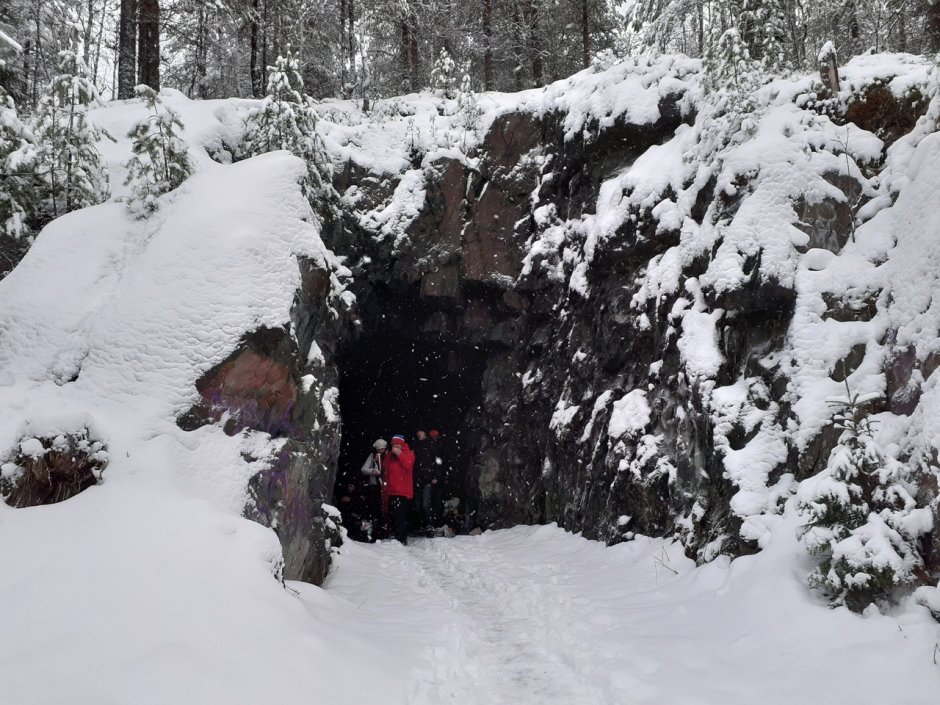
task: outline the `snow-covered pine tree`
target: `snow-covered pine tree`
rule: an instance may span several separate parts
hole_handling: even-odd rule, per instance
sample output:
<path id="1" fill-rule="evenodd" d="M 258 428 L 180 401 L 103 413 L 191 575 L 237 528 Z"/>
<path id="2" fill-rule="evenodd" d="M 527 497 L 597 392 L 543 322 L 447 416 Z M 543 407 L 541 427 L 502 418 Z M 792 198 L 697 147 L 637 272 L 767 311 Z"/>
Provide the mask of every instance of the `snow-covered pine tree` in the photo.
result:
<path id="1" fill-rule="evenodd" d="M 759 64 L 752 59 L 748 48 L 737 28 L 733 27 L 723 32 L 715 46 L 709 48 L 705 58 L 706 86 L 711 97 L 710 118 L 706 121 L 703 133 L 700 139 L 701 146 L 696 158 L 706 161 L 723 150 L 728 145 L 747 138 L 756 129 L 757 121 L 753 116 L 758 107 L 753 94 L 763 81 Z"/>
<path id="2" fill-rule="evenodd" d="M 96 146 L 99 140 L 110 135 L 90 122 L 88 115 L 90 109 L 100 104 L 99 96 L 77 45 L 77 32 L 74 28 L 73 48 L 59 52 L 59 72 L 53 79 L 40 103 L 36 118 L 35 134 L 39 149 L 36 169 L 39 179 L 40 208 L 43 219 L 52 219 L 74 210 L 104 202 L 110 196 L 107 171 L 103 166 Z"/>
<path id="3" fill-rule="evenodd" d="M 904 466 L 896 460 L 885 456 L 876 441 L 866 405 L 855 395 L 850 394 L 847 400 L 839 403 L 834 422 L 841 435 L 824 471 L 800 484 L 797 510 L 804 522 L 800 540 L 810 553 L 823 559 L 820 564 L 809 576 L 808 582 L 827 596 L 833 606 L 845 605 L 859 612 L 872 602 L 887 598 L 896 587 L 911 584 L 923 562 L 917 548 L 917 537 L 931 529 L 929 508 L 918 508 L 904 480 Z"/>
<path id="4" fill-rule="evenodd" d="M 36 149 L 33 136 L 19 118 L 13 99 L 0 84 L 0 234 L 18 239 L 31 235 L 29 225 L 37 210 L 38 204 L 36 197 L 35 180 Z"/>
<path id="5" fill-rule="evenodd" d="M 457 84 L 456 63 L 450 55 L 446 48 L 441 48 L 439 55 L 435 60 L 431 75 L 432 87 L 437 95 L 442 98 L 453 99 L 457 97 Z"/>
<path id="6" fill-rule="evenodd" d="M 297 57 L 289 49 L 285 55 L 278 56 L 274 66 L 268 66 L 267 92 L 260 107 L 250 115 L 247 125 L 244 150 L 249 157 L 275 150 L 284 149 L 305 160 L 308 166 L 309 185 L 313 194 L 325 194 L 332 170 L 317 129 L 318 117 L 312 98 L 303 93 L 303 85 Z"/>
<path id="7" fill-rule="evenodd" d="M 456 125 L 462 129 L 461 146 L 462 151 L 467 152 L 468 136 L 476 134 L 481 113 L 478 103 L 478 98 L 472 87 L 472 81 L 469 74 L 464 74 L 458 91 L 456 95 L 457 111 L 455 117 Z"/>
<path id="8" fill-rule="evenodd" d="M 721 96 L 729 96 L 735 99 L 742 99 L 748 96 L 757 83 L 757 66 L 751 57 L 749 49 L 738 28 L 732 27 L 723 32 L 715 46 L 708 51 L 705 58 L 706 80 L 711 91 Z"/>
<path id="9" fill-rule="evenodd" d="M 158 197 L 178 187 L 193 171 L 185 144 L 178 134 L 184 128 L 179 114 L 161 101 L 156 91 L 146 85 L 138 85 L 135 90 L 137 97 L 141 99 L 149 110 L 148 116 L 134 124 L 128 134 L 132 141 L 133 155 L 126 165 L 127 175 L 124 184 L 129 187 L 128 210 L 139 218 L 146 217 L 158 208 Z"/>
<path id="10" fill-rule="evenodd" d="M 787 47 L 787 11 L 781 0 L 742 0 L 739 16 L 739 30 L 741 38 L 747 46 L 751 57 L 759 62 L 764 72 L 772 76 L 786 75 L 792 68 Z"/>

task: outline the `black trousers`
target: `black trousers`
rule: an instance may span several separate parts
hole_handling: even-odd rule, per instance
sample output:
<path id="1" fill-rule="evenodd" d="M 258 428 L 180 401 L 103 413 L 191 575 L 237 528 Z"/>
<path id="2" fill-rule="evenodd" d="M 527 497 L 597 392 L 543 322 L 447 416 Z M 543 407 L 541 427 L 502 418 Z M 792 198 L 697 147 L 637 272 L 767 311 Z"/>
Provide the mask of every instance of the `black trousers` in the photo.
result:
<path id="1" fill-rule="evenodd" d="M 407 545 L 408 529 L 408 512 L 410 501 L 408 498 L 400 496 L 391 496 L 389 499 L 389 506 L 393 521 L 394 526 L 395 538 L 403 544 Z"/>

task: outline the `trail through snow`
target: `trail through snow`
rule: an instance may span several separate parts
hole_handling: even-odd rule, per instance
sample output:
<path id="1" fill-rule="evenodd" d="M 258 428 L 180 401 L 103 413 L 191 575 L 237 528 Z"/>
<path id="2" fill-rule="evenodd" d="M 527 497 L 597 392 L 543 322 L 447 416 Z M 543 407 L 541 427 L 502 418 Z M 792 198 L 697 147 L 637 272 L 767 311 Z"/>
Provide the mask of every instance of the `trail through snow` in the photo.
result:
<path id="1" fill-rule="evenodd" d="M 582 651 L 590 636 L 584 624 L 571 620 L 572 599 L 551 589 L 558 584 L 559 568 L 551 563 L 525 566 L 514 576 L 510 566 L 500 555 L 473 550 L 473 544 L 422 540 L 410 554 L 424 582 L 450 599 L 455 616 L 465 624 L 467 639 L 453 687 L 466 690 L 494 705 L 521 703 L 536 705 L 563 702 L 572 705 L 600 704 L 609 702 L 598 689 L 583 679 L 571 656 Z"/>
<path id="2" fill-rule="evenodd" d="M 940 672 L 929 656 L 940 631 L 922 608 L 909 607 L 894 615 L 860 617 L 843 610 L 828 610 L 808 592 L 784 554 L 800 550 L 795 540 L 780 540 L 761 555 L 695 567 L 674 543 L 646 538 L 610 548 L 546 525 L 491 532 L 481 536 L 413 541 L 407 548 L 392 542 L 346 547 L 325 587 L 328 594 L 350 604 L 387 668 L 398 675 L 398 697 L 386 701 L 406 705 L 456 704 L 597 705 L 660 703 L 683 705 L 824 702 L 830 705 L 887 702 L 934 703 Z M 345 702 L 360 703 L 355 686 Z"/>

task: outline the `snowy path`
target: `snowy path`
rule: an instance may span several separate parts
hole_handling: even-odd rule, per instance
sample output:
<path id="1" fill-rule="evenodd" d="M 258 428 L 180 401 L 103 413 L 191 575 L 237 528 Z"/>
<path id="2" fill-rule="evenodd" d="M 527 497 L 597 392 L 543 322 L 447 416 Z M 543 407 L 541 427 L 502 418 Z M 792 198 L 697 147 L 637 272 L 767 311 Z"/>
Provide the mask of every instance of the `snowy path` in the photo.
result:
<path id="1" fill-rule="evenodd" d="M 467 620 L 469 642 L 464 654 L 463 683 L 452 684 L 457 688 L 462 687 L 492 705 L 524 703 L 535 705 L 563 703 L 574 705 L 608 703 L 603 694 L 583 679 L 571 655 L 589 651 L 590 632 L 571 615 L 572 599 L 557 590 L 559 567 L 552 564 L 516 566 L 516 570 L 497 554 L 482 549 L 478 542 L 428 541 L 419 541 L 410 554 L 422 576 L 443 594 L 451 598 L 455 614 Z"/>
<path id="2" fill-rule="evenodd" d="M 643 539 L 609 549 L 551 527 L 521 527 L 477 536 L 414 541 L 406 549 L 394 542 L 346 548 L 326 586 L 328 594 L 350 604 L 388 679 L 386 702 L 403 705 L 510 705 L 640 705 L 647 703 L 678 705 L 761 705 L 825 702 L 829 705 L 904 702 L 908 705 L 935 703 L 940 671 L 930 660 L 934 643 L 940 639 L 940 627 L 916 607 L 892 616 L 860 616 L 826 609 L 807 592 L 793 568 L 795 544 L 785 542 L 759 556 L 696 568 L 676 546 L 664 541 Z M 344 705 L 367 702 L 353 686 Z"/>

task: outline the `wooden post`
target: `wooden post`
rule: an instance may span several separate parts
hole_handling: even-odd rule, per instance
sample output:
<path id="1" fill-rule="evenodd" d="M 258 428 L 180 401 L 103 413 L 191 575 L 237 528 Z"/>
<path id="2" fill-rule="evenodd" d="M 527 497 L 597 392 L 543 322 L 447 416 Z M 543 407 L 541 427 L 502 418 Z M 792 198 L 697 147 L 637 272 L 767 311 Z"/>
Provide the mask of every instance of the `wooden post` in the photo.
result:
<path id="1" fill-rule="evenodd" d="M 839 93 L 840 87 L 838 72 L 838 62 L 836 49 L 831 41 L 827 41 L 819 52 L 818 58 L 821 81 L 831 94 Z"/>

